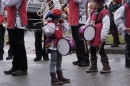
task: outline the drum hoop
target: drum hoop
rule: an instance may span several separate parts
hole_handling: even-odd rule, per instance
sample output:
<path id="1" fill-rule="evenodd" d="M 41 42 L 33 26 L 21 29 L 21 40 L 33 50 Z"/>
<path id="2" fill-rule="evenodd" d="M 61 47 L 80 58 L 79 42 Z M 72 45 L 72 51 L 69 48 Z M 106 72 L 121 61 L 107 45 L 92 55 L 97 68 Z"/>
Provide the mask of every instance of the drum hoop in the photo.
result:
<path id="1" fill-rule="evenodd" d="M 80 33 L 78 33 L 80 39 L 81 41 L 82 39 L 80 37 Z M 85 40 L 85 39 L 84 35 L 83 36 L 83 40 Z M 79 28 L 78 32 L 81 30 Z M 83 29 L 83 33 L 84 34 L 84 30 Z M 83 24 L 81 27 L 84 26 Z"/>
<path id="2" fill-rule="evenodd" d="M 70 47 L 70 44 L 67 39 L 63 38 L 62 38 L 58 40 L 56 46 L 58 47 L 59 46 L 57 45 L 59 40 L 63 39 L 67 40 L 67 41 Z M 67 56 L 69 53 L 71 49 L 72 48 L 70 48 L 68 53 L 65 55 L 60 54 L 63 56 Z M 59 49 L 57 47 L 57 50 Z M 58 52 L 59 52 L 60 51 L 58 51 Z"/>
<path id="3" fill-rule="evenodd" d="M 90 26 L 94 28 L 94 30 L 95 30 L 94 26 L 90 25 L 88 25 L 85 29 Z M 84 34 L 83 37 L 85 40 L 86 40 Z M 92 40 L 88 40 L 86 41 L 91 41 Z M 84 32 L 83 33 L 86 31 L 84 29 Z M 93 37 L 92 41 L 94 39 Z"/>

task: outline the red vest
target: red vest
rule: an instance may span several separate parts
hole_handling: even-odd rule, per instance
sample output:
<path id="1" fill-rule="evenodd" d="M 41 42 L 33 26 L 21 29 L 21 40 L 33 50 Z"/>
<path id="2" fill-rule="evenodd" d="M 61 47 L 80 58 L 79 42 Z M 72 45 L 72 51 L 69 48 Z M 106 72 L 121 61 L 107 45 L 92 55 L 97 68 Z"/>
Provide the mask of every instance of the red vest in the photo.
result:
<path id="1" fill-rule="evenodd" d="M 9 29 L 11 29 L 15 28 L 15 24 L 16 14 L 16 10 L 15 6 L 10 6 L 12 7 L 7 7 L 7 14 L 8 12 L 7 19 L 7 25 Z M 22 0 L 21 6 L 20 7 L 19 12 L 21 23 L 22 26 L 26 26 L 27 24 L 27 18 L 26 5 L 26 0 Z"/>
<path id="2" fill-rule="evenodd" d="M 94 27 L 95 27 L 95 32 L 96 30 L 95 35 L 94 39 L 89 42 L 90 45 L 98 47 L 99 47 L 101 43 L 100 39 L 101 41 L 101 34 L 102 24 L 102 20 L 105 15 L 109 15 L 109 12 L 107 10 L 103 9 L 102 9 L 99 14 L 100 15 L 97 14 L 94 13 L 94 9 L 90 14 L 91 14 L 91 22 L 92 22 L 96 21 L 96 18 L 97 20 L 97 22 Z M 98 19 L 97 16 L 97 15 L 98 15 Z"/>
<path id="3" fill-rule="evenodd" d="M 62 29 L 60 25 L 56 26 L 58 27 L 58 30 L 55 30 L 53 37 L 53 38 L 54 39 L 50 38 L 47 38 L 45 45 L 46 48 L 50 47 L 52 42 L 53 39 L 55 41 L 54 42 L 54 46 L 56 46 L 59 39 L 63 38 L 63 34 Z"/>
<path id="4" fill-rule="evenodd" d="M 125 10 L 125 24 L 126 28 L 130 28 L 130 17 L 129 19 L 130 15 L 130 8 L 128 4 L 124 4 Z M 127 32 L 130 32 L 130 30 L 127 30 Z"/>
<path id="5" fill-rule="evenodd" d="M 4 21 L 4 16 L 2 15 L 0 15 L 0 26 Z"/>
<path id="6" fill-rule="evenodd" d="M 75 26 L 79 25 L 79 4 L 73 1 L 74 0 L 69 0 L 69 4 L 68 2 L 69 6 L 69 12 L 68 21 L 71 26 Z M 88 16 L 87 13 L 87 8 L 88 4 L 87 6 L 88 3 L 86 3 L 86 16 Z M 87 20 L 87 19 L 86 18 L 86 20 Z"/>

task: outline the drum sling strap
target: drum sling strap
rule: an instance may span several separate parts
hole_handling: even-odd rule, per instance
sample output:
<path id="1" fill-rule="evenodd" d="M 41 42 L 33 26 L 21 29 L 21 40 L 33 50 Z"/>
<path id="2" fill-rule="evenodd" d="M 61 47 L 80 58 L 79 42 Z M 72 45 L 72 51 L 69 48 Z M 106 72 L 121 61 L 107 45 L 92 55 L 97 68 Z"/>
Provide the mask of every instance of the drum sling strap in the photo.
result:
<path id="1" fill-rule="evenodd" d="M 97 12 L 98 12 L 95 22 L 95 24 L 103 22 L 101 21 L 97 21 L 99 15 L 102 9 L 98 9 Z"/>
<path id="2" fill-rule="evenodd" d="M 101 12 L 103 8 L 101 9 L 97 9 L 98 14 L 97 14 L 95 22 L 95 24 L 101 23 L 103 21 L 97 21 L 100 13 Z M 98 53 L 99 53 L 101 46 L 96 48 L 97 52 Z M 92 15 L 94 11 L 91 13 L 91 17 Z"/>

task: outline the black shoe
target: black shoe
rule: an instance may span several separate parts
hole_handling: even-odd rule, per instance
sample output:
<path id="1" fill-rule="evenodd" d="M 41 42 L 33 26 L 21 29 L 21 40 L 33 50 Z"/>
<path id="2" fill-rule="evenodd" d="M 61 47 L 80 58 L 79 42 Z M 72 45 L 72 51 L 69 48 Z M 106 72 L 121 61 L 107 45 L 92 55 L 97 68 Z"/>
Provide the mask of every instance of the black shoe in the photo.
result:
<path id="1" fill-rule="evenodd" d="M 27 71 L 18 70 L 14 72 L 12 72 L 13 77 L 14 76 L 26 75 L 27 73 Z"/>
<path id="2" fill-rule="evenodd" d="M 49 57 L 50 56 L 47 55 L 43 56 L 43 59 L 46 61 L 50 60 L 49 59 Z"/>
<path id="3" fill-rule="evenodd" d="M 7 71 L 4 71 L 5 74 L 13 74 L 11 73 L 15 71 L 11 69 Z"/>
<path id="4" fill-rule="evenodd" d="M 0 60 L 3 60 L 3 55 L 0 55 Z"/>
<path id="5" fill-rule="evenodd" d="M 8 55 L 10 56 L 6 57 L 6 60 L 10 60 L 13 59 L 13 56 Z"/>
<path id="6" fill-rule="evenodd" d="M 43 58 L 40 57 L 37 57 L 33 60 L 35 61 L 39 61 Z"/>
<path id="7" fill-rule="evenodd" d="M 127 68 L 130 68 L 130 63 L 128 64 L 129 63 L 125 64 L 126 69 Z"/>
<path id="8" fill-rule="evenodd" d="M 0 60 L 3 60 L 3 57 L 0 57 Z"/>
<path id="9" fill-rule="evenodd" d="M 78 65 L 79 63 L 78 59 L 77 61 L 75 61 L 74 60 L 73 65 Z"/>
<path id="10" fill-rule="evenodd" d="M 114 43 L 116 44 L 111 45 L 111 47 L 118 47 L 119 44 L 118 44 Z"/>
<path id="11" fill-rule="evenodd" d="M 82 61 L 77 65 L 81 67 L 88 66 L 91 64 L 89 63 L 91 62 L 84 60 Z"/>

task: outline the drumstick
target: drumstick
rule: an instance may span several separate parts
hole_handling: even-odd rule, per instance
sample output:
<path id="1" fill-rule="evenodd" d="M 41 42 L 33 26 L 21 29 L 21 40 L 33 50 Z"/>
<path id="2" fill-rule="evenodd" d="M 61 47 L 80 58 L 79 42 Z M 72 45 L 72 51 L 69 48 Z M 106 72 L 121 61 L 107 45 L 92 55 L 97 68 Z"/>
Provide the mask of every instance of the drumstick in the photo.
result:
<path id="1" fill-rule="evenodd" d="M 101 47 L 101 43 L 97 52 L 97 54 L 99 54 Z"/>
<path id="2" fill-rule="evenodd" d="M 86 46 L 87 48 L 86 44 L 85 40 L 84 40 L 85 52 L 86 54 L 87 52 Z"/>
<path id="3" fill-rule="evenodd" d="M 42 20 L 41 22 L 33 23 L 34 25 L 39 24 L 44 22 Z"/>

